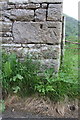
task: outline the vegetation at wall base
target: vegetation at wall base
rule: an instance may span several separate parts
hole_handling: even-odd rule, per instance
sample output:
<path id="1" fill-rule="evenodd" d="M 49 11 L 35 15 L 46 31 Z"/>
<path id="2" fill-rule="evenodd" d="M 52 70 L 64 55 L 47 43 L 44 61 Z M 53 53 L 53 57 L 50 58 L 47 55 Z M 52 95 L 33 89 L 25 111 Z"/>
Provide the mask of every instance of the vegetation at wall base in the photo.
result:
<path id="1" fill-rule="evenodd" d="M 37 62 L 37 63 L 34 62 L 31 57 L 27 56 L 23 62 L 21 62 L 18 58 L 15 53 L 8 54 L 5 52 L 3 52 L 2 57 L 2 77 L 1 75 L 2 81 L 2 85 L 3 93 L 4 97 L 9 94 L 16 94 L 22 97 L 28 96 L 36 93 L 42 96 L 44 96 L 48 97 L 52 100 L 58 102 L 56 101 L 61 101 L 65 99 L 66 96 L 71 99 L 74 99 L 79 97 L 78 80 L 77 59 L 77 49 L 67 49 L 67 44 L 66 47 L 64 59 L 64 62 L 60 69 L 58 76 L 55 76 L 55 74 L 53 74 L 54 69 L 52 68 L 45 70 L 43 74 L 45 75 L 42 78 L 39 74 L 40 70 L 39 69 L 40 63 Z M 69 45 L 68 43 L 68 47 L 73 48 L 78 46 L 76 45 Z"/>

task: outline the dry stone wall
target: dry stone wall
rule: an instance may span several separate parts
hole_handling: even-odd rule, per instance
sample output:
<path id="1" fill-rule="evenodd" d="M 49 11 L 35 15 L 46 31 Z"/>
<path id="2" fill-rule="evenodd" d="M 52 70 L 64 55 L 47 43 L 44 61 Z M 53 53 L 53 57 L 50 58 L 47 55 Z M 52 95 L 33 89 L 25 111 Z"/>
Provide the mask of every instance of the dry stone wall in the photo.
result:
<path id="1" fill-rule="evenodd" d="M 61 53 L 61 49 L 62 33 L 62 0 L 8 0 L 4 0 L 0 2 L 0 40 L 2 40 L 2 48 L 7 50 L 9 52 L 15 51 L 18 55 L 21 59 L 22 58 L 28 54 L 32 55 L 33 59 L 37 59 L 41 62 L 43 69 L 47 68 L 54 67 L 56 72 L 59 70 Z"/>

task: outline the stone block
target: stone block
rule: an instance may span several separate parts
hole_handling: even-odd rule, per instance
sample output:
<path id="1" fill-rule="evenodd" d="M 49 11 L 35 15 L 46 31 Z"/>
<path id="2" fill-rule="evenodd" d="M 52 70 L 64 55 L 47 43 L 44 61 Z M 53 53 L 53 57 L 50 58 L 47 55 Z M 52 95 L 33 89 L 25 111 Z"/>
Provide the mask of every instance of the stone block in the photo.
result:
<path id="1" fill-rule="evenodd" d="M 29 21 L 34 20 L 34 11 L 33 10 L 19 9 L 11 9 L 13 10 L 5 11 L 4 16 L 14 21 Z"/>
<path id="2" fill-rule="evenodd" d="M 0 22 L 0 32 L 11 32 L 12 30 L 12 23 L 4 22 Z"/>
<path id="3" fill-rule="evenodd" d="M 47 9 L 48 8 L 48 4 L 44 3 L 43 5 L 42 3 L 42 8 Z"/>
<path id="4" fill-rule="evenodd" d="M 35 19 L 36 23 L 38 21 L 46 21 L 46 9 L 38 9 L 36 10 L 35 11 Z"/>
<path id="5" fill-rule="evenodd" d="M 4 43 L 8 44 L 13 42 L 13 37 L 2 37 L 2 43 Z"/>
<path id="6" fill-rule="evenodd" d="M 60 31 L 61 31 L 60 27 L 61 27 L 60 25 L 62 24 L 58 23 L 58 25 L 56 24 L 56 29 L 54 24 L 56 23 L 54 23 L 53 22 L 54 27 L 53 28 L 49 28 L 49 24 L 45 22 L 46 23 L 42 22 L 14 22 L 13 26 L 13 30 L 14 42 L 17 43 L 44 43 L 45 45 L 45 43 L 49 44 L 47 43 L 52 44 L 59 44 L 61 41 L 61 36 Z"/>
<path id="7" fill-rule="evenodd" d="M 46 69 L 53 68 L 56 73 L 59 71 L 60 63 L 60 59 L 45 59 L 41 60 L 37 60 L 40 62 L 41 66 L 41 71 L 45 71 Z"/>
<path id="8" fill-rule="evenodd" d="M 39 44 L 28 44 L 22 49 L 22 53 L 23 57 L 27 55 L 28 53 L 31 57 L 32 56 L 33 59 L 59 59 L 60 57 L 60 45 L 53 45 Z"/>
<path id="9" fill-rule="evenodd" d="M 21 48 L 21 44 L 16 44 L 13 43 L 9 44 L 2 44 L 2 47 L 5 47 L 14 48 L 12 47 L 17 48 Z"/>
<path id="10" fill-rule="evenodd" d="M 45 2 L 50 3 L 60 3 L 64 0 L 29 0 L 29 2 L 38 3 L 47 3 Z M 26 1 L 27 0 L 25 0 L 25 1 Z"/>
<path id="11" fill-rule="evenodd" d="M 8 5 L 6 1 L 2 2 L 0 0 L 0 10 L 4 10 L 8 8 Z"/>
<path id="12" fill-rule="evenodd" d="M 12 33 L 10 32 L 0 32 L 0 37 L 12 37 Z"/>
<path id="13" fill-rule="evenodd" d="M 28 2 L 33 3 L 46 3 L 44 2 L 51 3 L 60 3 L 64 1 L 62 0 L 9 0 L 9 2 L 13 4 L 18 3 L 30 3 Z"/>
<path id="14" fill-rule="evenodd" d="M 31 4 L 27 4 L 27 9 L 36 9 L 40 8 L 40 4 L 35 4 L 29 3 Z"/>
<path id="15" fill-rule="evenodd" d="M 48 12 L 47 19 L 47 20 L 52 21 L 62 21 L 62 4 L 49 4 Z"/>
<path id="16" fill-rule="evenodd" d="M 15 8 L 18 9 L 30 9 L 34 10 L 38 8 L 40 8 L 40 4 L 32 4 L 34 3 L 23 4 L 17 3 L 16 5 L 15 3 Z"/>

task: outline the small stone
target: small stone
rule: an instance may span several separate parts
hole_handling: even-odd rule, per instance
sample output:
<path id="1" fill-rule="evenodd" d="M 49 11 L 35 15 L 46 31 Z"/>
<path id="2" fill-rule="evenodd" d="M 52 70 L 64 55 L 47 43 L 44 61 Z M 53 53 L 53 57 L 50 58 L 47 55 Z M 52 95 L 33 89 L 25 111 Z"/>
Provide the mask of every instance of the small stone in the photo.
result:
<path id="1" fill-rule="evenodd" d="M 35 9 L 40 8 L 40 4 L 35 4 L 29 3 L 31 4 L 27 4 L 27 9 Z"/>
<path id="2" fill-rule="evenodd" d="M 46 21 L 46 9 L 37 9 L 35 12 L 35 21 Z"/>
<path id="3" fill-rule="evenodd" d="M 0 10 L 6 10 L 8 7 L 7 2 L 3 1 L 2 3 L 0 0 Z"/>
<path id="4" fill-rule="evenodd" d="M 50 4 L 48 9 L 48 13 L 47 20 L 52 21 L 61 21 L 62 19 L 62 5 L 60 4 Z"/>
<path id="5" fill-rule="evenodd" d="M 12 43 L 13 41 L 13 37 L 2 37 L 2 43 Z"/>
<path id="6" fill-rule="evenodd" d="M 43 5 L 42 3 L 42 8 L 46 9 L 48 6 L 45 2 Z"/>
<path id="7" fill-rule="evenodd" d="M 12 23 L 4 22 L 0 22 L 0 31 L 3 32 L 1 31 L 6 32 L 11 32 L 12 30 Z"/>

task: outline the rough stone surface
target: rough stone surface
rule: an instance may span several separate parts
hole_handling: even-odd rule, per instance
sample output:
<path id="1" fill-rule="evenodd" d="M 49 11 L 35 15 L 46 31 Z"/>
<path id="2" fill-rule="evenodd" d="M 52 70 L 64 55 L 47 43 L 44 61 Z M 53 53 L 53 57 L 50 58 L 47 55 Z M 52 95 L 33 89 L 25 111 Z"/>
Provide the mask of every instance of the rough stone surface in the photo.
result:
<path id="1" fill-rule="evenodd" d="M 19 55 L 21 52 L 23 57 L 27 55 L 27 54 L 31 55 L 33 59 L 59 59 L 60 55 L 60 45 L 54 45 L 56 46 L 51 45 L 41 44 L 43 45 L 39 44 L 34 45 L 36 44 L 30 44 L 26 45 L 26 47 L 21 49 L 20 49 L 19 53 L 20 51 Z"/>
<path id="2" fill-rule="evenodd" d="M 6 32 L 11 32 L 12 30 L 12 23 L 2 22 L 0 22 L 0 32 L 3 32 L 1 31 Z"/>
<path id="3" fill-rule="evenodd" d="M 41 64 L 41 71 L 45 71 L 46 69 L 53 68 L 56 73 L 59 71 L 60 63 L 60 59 L 45 59 L 43 60 L 39 60 Z"/>
<path id="4" fill-rule="evenodd" d="M 46 21 L 46 9 L 37 9 L 35 12 L 35 21 Z"/>
<path id="5" fill-rule="evenodd" d="M 19 9 L 18 8 L 16 13 L 16 9 L 13 9 L 6 12 L 5 10 L 4 16 L 14 21 L 29 21 L 34 19 L 34 11 L 32 10 Z"/>
<path id="6" fill-rule="evenodd" d="M 48 4 L 44 3 L 43 5 L 42 3 L 42 8 L 47 9 L 48 8 Z"/>
<path id="7" fill-rule="evenodd" d="M 28 22 L 30 23 L 26 22 L 15 22 L 13 25 L 13 31 L 14 41 L 17 43 L 46 43 L 55 44 L 59 44 L 60 42 L 60 29 L 57 29 L 57 30 L 54 28 L 48 28 L 47 23 L 39 22 L 35 22 L 37 23 L 31 22 L 32 23 Z M 58 24 L 59 26 L 61 25 L 59 24 Z"/>
<path id="8" fill-rule="evenodd" d="M 12 37 L 12 33 L 10 32 L 0 32 L 0 37 Z"/>
<path id="9" fill-rule="evenodd" d="M 17 3 L 15 2 L 20 3 L 26 3 L 30 2 L 37 3 L 45 3 L 43 2 L 53 3 L 57 2 L 58 3 L 64 1 L 62 0 L 9 0 L 9 2 L 13 3 Z"/>
<path id="10" fill-rule="evenodd" d="M 13 37 L 2 37 L 2 43 L 7 43 L 8 44 L 13 42 Z"/>
<path id="11" fill-rule="evenodd" d="M 7 51 L 10 52 L 16 52 L 18 56 L 20 59 L 24 59 L 24 58 L 27 54 L 31 55 L 35 62 L 36 62 L 36 60 L 40 61 L 41 65 L 41 71 L 42 71 L 48 68 L 54 68 L 56 73 L 57 72 L 58 72 L 60 64 L 60 61 L 63 49 L 62 51 L 61 49 L 63 48 L 61 42 L 62 44 L 62 39 L 63 37 L 62 32 L 63 34 L 62 19 L 62 0 L 0 0 L 0 43 L 2 43 L 1 47 Z"/>
<path id="12" fill-rule="evenodd" d="M 48 13 L 47 20 L 54 21 L 61 21 L 62 19 L 62 11 L 61 13 L 62 9 L 62 5 L 60 4 L 50 4 L 48 9 Z"/>
<path id="13" fill-rule="evenodd" d="M 16 4 L 15 7 L 17 9 L 30 9 L 34 10 L 38 8 L 40 8 L 40 4 L 36 4 L 30 3 L 32 4 L 22 4 L 24 5 L 20 4 Z"/>
<path id="14" fill-rule="evenodd" d="M 0 10 L 4 10 L 8 8 L 8 6 L 7 2 L 1 2 L 0 0 Z"/>

